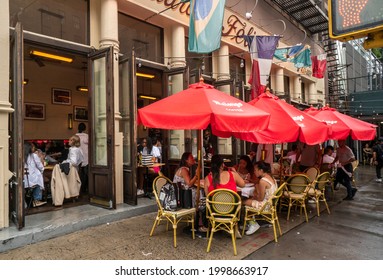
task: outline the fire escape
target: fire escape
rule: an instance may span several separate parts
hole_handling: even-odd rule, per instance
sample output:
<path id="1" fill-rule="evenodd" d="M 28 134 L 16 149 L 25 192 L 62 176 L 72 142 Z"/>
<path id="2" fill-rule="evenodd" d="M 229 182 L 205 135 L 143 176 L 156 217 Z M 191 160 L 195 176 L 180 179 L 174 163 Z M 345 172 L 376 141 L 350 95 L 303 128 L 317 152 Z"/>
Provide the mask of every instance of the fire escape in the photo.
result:
<path id="1" fill-rule="evenodd" d="M 323 0 L 265 0 L 268 2 L 274 4 L 278 11 L 293 20 L 298 27 L 305 28 L 307 34 L 313 35 L 317 34 L 320 42 L 327 55 L 327 65 L 328 89 L 326 97 L 326 102 L 332 107 L 346 110 L 347 103 L 344 97 L 346 95 L 345 80 L 341 63 L 341 57 L 339 51 L 339 43 L 330 39 L 328 32 L 328 22 L 327 11 L 324 9 Z"/>

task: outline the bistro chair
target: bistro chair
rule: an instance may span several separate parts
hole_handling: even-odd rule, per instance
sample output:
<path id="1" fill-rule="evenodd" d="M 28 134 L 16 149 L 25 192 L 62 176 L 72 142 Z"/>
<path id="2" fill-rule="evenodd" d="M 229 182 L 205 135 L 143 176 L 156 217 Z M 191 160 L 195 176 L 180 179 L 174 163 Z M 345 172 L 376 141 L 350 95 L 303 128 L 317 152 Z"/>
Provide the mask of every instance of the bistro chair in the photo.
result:
<path id="1" fill-rule="evenodd" d="M 238 226 L 238 222 L 240 219 L 241 199 L 239 195 L 235 192 L 231 190 L 225 189 L 216 189 L 208 194 L 206 201 L 206 213 L 209 224 L 208 238 L 209 238 L 207 249 L 207 252 L 209 252 L 211 247 L 211 243 L 213 238 L 214 233 L 222 230 L 230 234 L 232 239 L 233 247 L 234 251 L 234 255 L 237 255 L 236 242 L 236 230 Z"/>
<path id="2" fill-rule="evenodd" d="M 264 220 L 273 225 L 274 238 L 275 242 L 278 242 L 278 236 L 276 227 L 278 227 L 279 234 L 281 237 L 282 233 L 280 226 L 277 213 L 277 205 L 280 198 L 286 186 L 286 182 L 277 188 L 273 195 L 269 198 L 263 206 L 259 209 L 249 206 L 245 206 L 244 223 L 242 233 L 243 236 L 246 227 L 247 221 L 256 220 Z"/>
<path id="3" fill-rule="evenodd" d="M 195 208 L 187 209 L 178 209 L 175 211 L 169 211 L 164 209 L 160 201 L 159 196 L 162 187 L 169 183 L 172 184 L 172 181 L 168 178 L 164 176 L 159 176 L 154 179 L 153 184 L 153 193 L 156 200 L 157 206 L 158 208 L 157 215 L 151 230 L 150 235 L 151 237 L 153 234 L 155 229 L 163 220 L 167 222 L 166 227 L 166 231 L 170 222 L 173 228 L 174 242 L 174 247 L 177 247 L 177 241 L 176 236 L 178 223 L 183 222 L 191 223 L 192 228 L 191 226 L 192 236 L 194 240 L 195 238 L 194 223 L 194 219 L 196 211 Z"/>
<path id="4" fill-rule="evenodd" d="M 288 208 L 287 220 L 289 220 L 291 208 L 293 206 L 300 207 L 300 213 L 302 216 L 302 210 L 304 211 L 306 222 L 308 222 L 308 218 L 307 214 L 306 205 L 307 193 L 311 185 L 309 177 L 303 174 L 296 174 L 286 179 L 286 185 L 281 198 L 280 209 L 283 206 L 289 207 Z"/>
<path id="5" fill-rule="evenodd" d="M 331 176 L 329 172 L 323 172 L 323 173 L 319 175 L 317 179 L 312 183 L 310 188 L 308 192 L 308 197 L 312 197 L 315 198 L 318 217 L 320 216 L 320 211 L 319 202 L 322 201 L 325 203 L 326 208 L 328 212 L 330 215 L 330 211 L 325 197 L 325 190 L 326 186 L 330 183 L 331 177 Z"/>
<path id="6" fill-rule="evenodd" d="M 310 167 L 308 168 L 304 171 L 304 174 L 309 178 L 311 183 L 313 183 L 317 178 L 320 173 L 319 169 L 315 167 Z"/>

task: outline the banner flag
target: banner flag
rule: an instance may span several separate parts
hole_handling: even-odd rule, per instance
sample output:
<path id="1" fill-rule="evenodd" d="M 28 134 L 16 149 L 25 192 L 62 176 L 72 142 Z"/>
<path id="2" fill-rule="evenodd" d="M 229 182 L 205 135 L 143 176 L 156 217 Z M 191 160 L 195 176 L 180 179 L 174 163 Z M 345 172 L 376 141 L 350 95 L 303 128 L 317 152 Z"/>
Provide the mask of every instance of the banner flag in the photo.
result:
<path id="1" fill-rule="evenodd" d="M 322 55 L 315 56 L 311 56 L 312 64 L 312 76 L 318 78 L 324 78 L 324 75 L 323 75 L 325 71 L 327 62 L 326 58 L 326 54 L 320 54 Z"/>
<path id="2" fill-rule="evenodd" d="M 225 5 L 225 0 L 190 0 L 190 13 L 189 38 L 188 51 L 198 53 L 210 53 L 219 48 L 220 46 Z"/>
<path id="3" fill-rule="evenodd" d="M 268 82 L 272 64 L 272 60 L 278 43 L 280 38 L 279 36 L 253 36 L 245 35 L 244 38 L 248 45 L 253 64 L 251 75 L 249 82 L 252 86 L 252 98 L 256 97 L 260 94 L 262 89 L 266 86 Z M 254 66 L 255 61 L 258 65 Z M 258 75 L 257 77 L 253 75 Z"/>

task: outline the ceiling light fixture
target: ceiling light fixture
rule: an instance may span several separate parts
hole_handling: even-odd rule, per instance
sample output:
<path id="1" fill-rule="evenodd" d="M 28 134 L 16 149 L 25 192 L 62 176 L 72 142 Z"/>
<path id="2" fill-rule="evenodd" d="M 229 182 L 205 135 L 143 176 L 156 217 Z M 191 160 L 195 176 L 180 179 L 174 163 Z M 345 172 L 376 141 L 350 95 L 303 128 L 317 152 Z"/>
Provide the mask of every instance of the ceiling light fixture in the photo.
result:
<path id="1" fill-rule="evenodd" d="M 143 95 L 139 95 L 139 98 L 143 99 L 156 100 L 158 99 L 155 97 Z"/>
<path id="2" fill-rule="evenodd" d="M 80 85 L 76 87 L 76 90 L 82 92 L 88 92 L 88 88 L 86 84 L 87 84 L 86 81 L 87 66 L 87 62 L 83 62 L 83 68 L 82 66 L 84 77 L 84 81 L 83 85 Z"/>
<path id="3" fill-rule="evenodd" d="M 35 56 L 42 57 L 55 60 L 66 62 L 70 63 L 73 62 L 73 58 L 63 56 L 59 55 L 52 54 L 40 51 L 35 50 L 31 50 L 33 51 L 30 51 L 30 55 Z"/>
<path id="4" fill-rule="evenodd" d="M 155 75 L 151 74 L 147 74 L 138 72 L 136 72 L 136 76 L 139 77 L 147 78 L 151 79 L 155 78 Z"/>

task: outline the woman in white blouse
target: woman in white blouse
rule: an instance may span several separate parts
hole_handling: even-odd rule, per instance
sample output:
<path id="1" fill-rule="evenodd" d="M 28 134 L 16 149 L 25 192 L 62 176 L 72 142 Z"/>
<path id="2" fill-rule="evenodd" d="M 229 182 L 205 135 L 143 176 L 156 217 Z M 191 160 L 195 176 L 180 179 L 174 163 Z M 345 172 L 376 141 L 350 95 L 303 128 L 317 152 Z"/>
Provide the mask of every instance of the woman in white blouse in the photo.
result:
<path id="1" fill-rule="evenodd" d="M 32 188 L 33 198 L 33 207 L 37 207 L 46 204 L 46 202 L 42 201 L 42 190 L 44 190 L 44 184 L 43 175 L 44 167 L 42 162 L 40 158 L 37 154 L 33 152 L 31 143 L 26 142 L 24 145 L 24 166 L 25 170 L 24 179 L 24 188 Z"/>
<path id="2" fill-rule="evenodd" d="M 72 166 L 76 167 L 77 171 L 79 168 L 79 166 L 82 162 L 84 158 L 81 149 L 79 148 L 81 144 L 80 143 L 80 137 L 76 135 L 73 135 L 69 140 L 69 144 L 70 148 L 69 149 L 68 158 L 62 162 L 64 163 L 68 162 Z"/>

